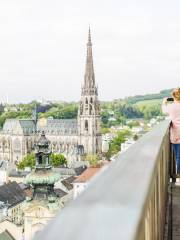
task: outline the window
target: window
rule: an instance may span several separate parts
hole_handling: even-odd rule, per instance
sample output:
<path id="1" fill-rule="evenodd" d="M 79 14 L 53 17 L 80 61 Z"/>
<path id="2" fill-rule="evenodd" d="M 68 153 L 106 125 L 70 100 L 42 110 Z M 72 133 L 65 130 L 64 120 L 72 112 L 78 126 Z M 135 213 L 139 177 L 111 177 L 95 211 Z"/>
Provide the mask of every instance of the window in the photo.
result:
<path id="1" fill-rule="evenodd" d="M 85 120 L 85 130 L 88 131 L 88 120 Z"/>
<path id="2" fill-rule="evenodd" d="M 92 104 L 90 104 L 90 116 L 92 113 Z"/>

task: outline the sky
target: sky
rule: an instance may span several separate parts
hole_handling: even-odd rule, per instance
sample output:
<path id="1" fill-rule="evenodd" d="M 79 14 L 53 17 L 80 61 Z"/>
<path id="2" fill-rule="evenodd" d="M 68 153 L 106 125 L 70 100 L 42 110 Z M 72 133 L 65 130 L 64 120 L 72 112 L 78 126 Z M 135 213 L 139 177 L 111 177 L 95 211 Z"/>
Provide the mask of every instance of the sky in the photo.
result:
<path id="1" fill-rule="evenodd" d="M 19 102 L 27 102 L 37 99 L 67 101 L 79 101 L 84 74 L 85 66 L 87 37 L 89 24 L 91 27 L 95 75 L 99 90 L 99 100 L 110 100 L 140 94 L 154 93 L 164 89 L 180 86 L 180 0 L 174 0 L 108 0 L 75 0 L 0 0 L 0 101 Z"/>

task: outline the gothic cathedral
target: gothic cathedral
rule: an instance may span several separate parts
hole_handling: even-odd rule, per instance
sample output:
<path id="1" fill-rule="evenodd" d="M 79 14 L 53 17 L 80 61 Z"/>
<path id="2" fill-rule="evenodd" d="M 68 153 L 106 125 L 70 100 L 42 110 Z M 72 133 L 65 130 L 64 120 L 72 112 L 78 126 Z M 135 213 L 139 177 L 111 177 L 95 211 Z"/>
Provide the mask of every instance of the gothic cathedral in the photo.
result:
<path id="1" fill-rule="evenodd" d="M 53 152 L 62 154 L 67 158 L 69 166 L 70 166 L 78 160 L 81 159 L 79 155 L 86 154 L 101 154 L 102 148 L 102 142 L 100 130 L 100 125 L 101 121 L 100 114 L 100 104 L 98 98 L 98 90 L 95 81 L 94 69 L 93 65 L 92 46 L 90 28 L 89 30 L 87 48 L 87 55 L 84 79 L 81 95 L 81 98 L 78 111 L 78 119 L 54 119 L 50 118 L 37 120 L 33 119 L 7 119 L 0 134 L 0 160 L 6 160 L 12 162 L 19 162 L 27 154 L 34 150 L 34 144 L 39 133 L 44 131 L 50 142 L 50 147 Z"/>

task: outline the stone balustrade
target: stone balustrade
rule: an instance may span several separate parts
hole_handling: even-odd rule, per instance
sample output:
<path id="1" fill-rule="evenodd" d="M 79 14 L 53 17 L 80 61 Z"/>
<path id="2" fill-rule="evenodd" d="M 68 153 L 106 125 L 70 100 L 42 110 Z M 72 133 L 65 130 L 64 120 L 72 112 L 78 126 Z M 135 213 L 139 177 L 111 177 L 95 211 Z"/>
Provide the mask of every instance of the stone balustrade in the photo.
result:
<path id="1" fill-rule="evenodd" d="M 114 240 L 162 240 L 164 232 L 166 205 L 168 194 L 167 190 L 168 186 L 171 155 L 169 139 L 169 121 L 164 121 L 158 125 L 150 132 L 146 134 L 133 145 L 124 153 L 119 156 L 118 159 L 96 177 L 80 197 L 68 204 L 46 228 L 35 236 L 35 240 Z"/>

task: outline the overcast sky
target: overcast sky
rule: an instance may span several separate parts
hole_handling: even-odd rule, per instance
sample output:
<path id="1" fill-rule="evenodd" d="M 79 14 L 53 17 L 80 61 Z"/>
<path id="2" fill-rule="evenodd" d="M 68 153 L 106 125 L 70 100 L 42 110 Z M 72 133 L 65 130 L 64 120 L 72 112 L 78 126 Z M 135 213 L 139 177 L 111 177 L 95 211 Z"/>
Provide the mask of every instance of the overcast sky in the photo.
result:
<path id="1" fill-rule="evenodd" d="M 109 100 L 132 95 L 156 92 L 163 89 L 175 87 L 180 85 L 180 0 L 170 0 L 108 0 L 94 0 L 88 1 L 82 0 L 0 0 L 0 102 L 8 97 L 10 102 L 26 102 L 35 99 L 42 99 L 72 101 L 78 101 L 80 97 L 80 87 L 83 81 L 85 64 L 88 27 L 90 23 L 92 33 L 94 64 L 96 80 L 99 87 L 99 95 L 101 100 Z"/>

